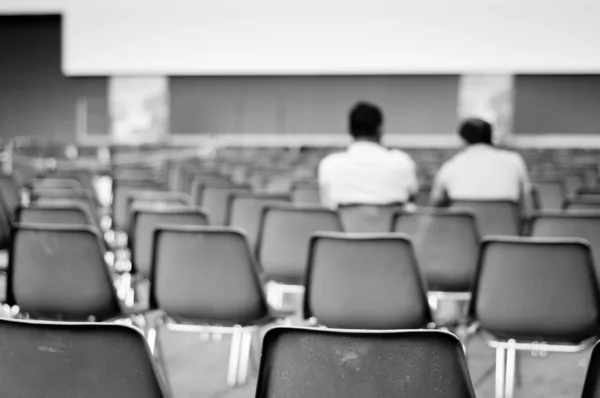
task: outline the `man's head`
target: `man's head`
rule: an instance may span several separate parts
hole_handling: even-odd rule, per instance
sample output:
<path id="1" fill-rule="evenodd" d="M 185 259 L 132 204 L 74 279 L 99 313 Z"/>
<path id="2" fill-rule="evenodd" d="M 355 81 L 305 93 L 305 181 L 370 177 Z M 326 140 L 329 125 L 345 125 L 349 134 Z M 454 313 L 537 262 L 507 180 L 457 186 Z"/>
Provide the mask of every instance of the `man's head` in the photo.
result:
<path id="1" fill-rule="evenodd" d="M 383 121 L 383 116 L 379 108 L 372 104 L 365 102 L 358 102 L 352 109 L 350 115 L 350 133 L 355 140 L 364 140 L 379 141 L 382 133 L 381 128 Z"/>
<path id="2" fill-rule="evenodd" d="M 465 141 L 467 145 L 482 144 L 493 145 L 493 129 L 491 124 L 484 120 L 477 118 L 470 118 L 463 121 L 459 128 L 459 136 Z"/>

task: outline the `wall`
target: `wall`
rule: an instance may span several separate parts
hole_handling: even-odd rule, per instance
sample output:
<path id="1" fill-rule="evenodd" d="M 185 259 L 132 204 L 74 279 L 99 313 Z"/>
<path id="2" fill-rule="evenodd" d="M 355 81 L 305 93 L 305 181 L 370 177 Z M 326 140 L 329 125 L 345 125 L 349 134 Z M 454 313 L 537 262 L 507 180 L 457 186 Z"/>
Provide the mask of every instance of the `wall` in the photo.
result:
<path id="1" fill-rule="evenodd" d="M 457 98 L 459 76 L 455 75 L 404 76 L 285 77 L 171 77 L 170 84 L 171 132 L 178 134 L 203 133 L 345 133 L 348 110 L 358 100 L 373 101 L 381 106 L 385 114 L 386 131 L 393 133 L 451 133 L 457 122 Z"/>
<path id="2" fill-rule="evenodd" d="M 579 134 L 600 134 L 600 75 L 517 75 L 516 79 L 514 129 L 517 134 L 572 133 Z"/>
<path id="3" fill-rule="evenodd" d="M 33 136 L 69 141 L 75 140 L 76 130 L 76 105 L 78 98 L 87 97 L 90 113 L 87 126 L 90 131 L 107 132 L 107 79 L 101 77 L 85 78 L 87 77 L 65 78 L 61 71 L 61 17 L 57 15 L 0 16 L 0 103 L 0 137 Z"/>

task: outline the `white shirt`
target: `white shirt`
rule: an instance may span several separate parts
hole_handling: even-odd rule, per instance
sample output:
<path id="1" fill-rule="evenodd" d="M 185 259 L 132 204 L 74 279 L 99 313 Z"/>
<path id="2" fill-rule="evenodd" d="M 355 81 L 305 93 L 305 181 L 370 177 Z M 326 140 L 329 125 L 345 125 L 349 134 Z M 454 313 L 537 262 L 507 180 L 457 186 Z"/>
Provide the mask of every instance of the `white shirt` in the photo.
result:
<path id="1" fill-rule="evenodd" d="M 435 178 L 431 193 L 431 198 L 434 203 L 443 198 L 445 192 L 450 199 L 461 200 L 510 200 L 519 201 L 523 192 L 527 192 L 529 188 L 529 181 L 525 162 L 519 154 L 496 148 L 483 144 L 476 144 L 468 147 L 456 155 L 442 166 Z"/>
<path id="2" fill-rule="evenodd" d="M 416 193 L 418 189 L 415 164 L 408 154 L 398 150 L 390 150 L 376 143 L 364 141 L 358 141 L 351 144 L 347 151 L 328 155 L 319 164 L 318 176 L 322 203 L 325 207 L 336 208 L 340 204 L 385 204 L 402 202 L 406 204 L 411 194 Z"/>

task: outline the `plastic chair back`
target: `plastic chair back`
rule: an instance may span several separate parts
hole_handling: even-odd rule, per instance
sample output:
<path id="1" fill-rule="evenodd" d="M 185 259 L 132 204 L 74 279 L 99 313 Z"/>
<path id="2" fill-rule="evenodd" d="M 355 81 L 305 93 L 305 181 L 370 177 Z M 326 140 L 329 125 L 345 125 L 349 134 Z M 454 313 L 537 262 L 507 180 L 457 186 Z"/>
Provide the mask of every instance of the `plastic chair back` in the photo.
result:
<path id="1" fill-rule="evenodd" d="M 258 258 L 266 273 L 279 282 L 294 284 L 302 284 L 305 278 L 310 239 L 313 233 L 321 231 L 342 232 L 342 227 L 337 213 L 327 209 L 312 207 L 301 207 L 278 205 L 276 206 L 267 206 L 262 212 L 258 246 Z"/>
<path id="2" fill-rule="evenodd" d="M 448 292 L 464 292 L 470 290 L 476 271 L 480 241 L 475 218 L 470 212 L 433 210 L 431 211 L 419 211 L 415 213 L 401 213 L 397 215 L 394 224 L 394 231 L 409 235 L 413 244 L 422 274 L 430 290 Z"/>
<path id="3" fill-rule="evenodd" d="M 164 209 L 148 207 L 134 207 L 131 217 L 131 233 L 129 237 L 129 246 L 131 250 L 131 260 L 136 271 L 145 277 L 149 277 L 151 270 L 151 265 L 153 250 L 153 241 L 155 231 L 161 226 L 167 225 L 172 226 L 192 225 L 199 226 L 208 225 L 209 221 L 206 215 L 198 209 L 173 208 L 169 209 Z"/>
<path id="4" fill-rule="evenodd" d="M 321 201 L 319 189 L 318 185 L 314 184 L 296 184 L 292 186 L 291 194 L 292 202 L 298 205 L 320 205 Z"/>
<path id="5" fill-rule="evenodd" d="M 586 242 L 580 239 L 524 238 L 504 238 L 497 237 L 483 240 L 478 270 L 471 305 L 471 315 L 477 319 L 483 329 L 502 339 L 571 343 L 578 343 L 597 334 L 600 326 L 600 297 L 590 247 Z"/>
<path id="6" fill-rule="evenodd" d="M 244 235 L 235 229 L 220 227 L 174 227 L 166 226 L 155 231 L 154 252 L 152 266 L 150 307 L 163 309 L 170 316 L 235 325 L 245 325 L 268 316 L 268 309 L 259 279 L 258 272 Z"/>
<path id="7" fill-rule="evenodd" d="M 4 344 L 0 347 L 0 380 L 3 396 L 34 398 L 84 396 L 88 398 L 114 397 L 133 398 L 141 397 L 154 398 L 168 397 L 166 388 L 162 386 L 146 343 L 143 336 L 136 330 L 128 326 L 111 324 L 28 321 L 0 319 L 0 333 L 3 337 Z"/>
<path id="8" fill-rule="evenodd" d="M 7 290 L 7 302 L 11 305 L 18 305 L 22 311 L 38 316 L 63 319 L 86 320 L 90 316 L 94 316 L 98 321 L 117 316 L 122 312 L 104 257 L 104 245 L 100 233 L 94 228 L 87 226 L 19 224 L 14 227 L 12 245 L 10 249 Z"/>
<path id="9" fill-rule="evenodd" d="M 231 196 L 241 193 L 250 193 L 249 187 L 233 187 L 221 188 L 210 186 L 205 186 L 202 193 L 202 208 L 208 216 L 212 225 L 226 225 L 229 218 L 228 210 L 229 211 L 228 204 Z"/>
<path id="10" fill-rule="evenodd" d="M 377 205 L 355 204 L 339 205 L 337 211 L 345 232 L 358 233 L 383 233 L 391 231 L 394 214 L 404 209 L 404 204 Z"/>
<path id="11" fill-rule="evenodd" d="M 304 309 L 305 318 L 315 317 L 319 323 L 328 327 L 350 329 L 406 329 L 426 327 L 432 320 L 426 295 L 426 291 L 410 241 L 404 235 L 352 235 L 336 233 L 319 233 L 312 236 L 308 263 Z"/>
<path id="12" fill-rule="evenodd" d="M 515 202 L 499 200 L 491 200 L 471 201 L 459 200 L 452 200 L 452 207 L 464 209 L 470 211 L 475 215 L 480 236 L 493 235 L 520 236 L 522 231 L 522 219 L 519 207 Z"/>
<path id="13" fill-rule="evenodd" d="M 462 345 L 456 337 L 446 332 L 422 330 L 384 331 L 361 331 L 280 327 L 269 330 L 264 338 L 256 395 L 257 398 L 306 397 L 336 397 L 353 398 L 376 397 L 454 398 L 474 398 L 475 394 L 470 378 Z"/>

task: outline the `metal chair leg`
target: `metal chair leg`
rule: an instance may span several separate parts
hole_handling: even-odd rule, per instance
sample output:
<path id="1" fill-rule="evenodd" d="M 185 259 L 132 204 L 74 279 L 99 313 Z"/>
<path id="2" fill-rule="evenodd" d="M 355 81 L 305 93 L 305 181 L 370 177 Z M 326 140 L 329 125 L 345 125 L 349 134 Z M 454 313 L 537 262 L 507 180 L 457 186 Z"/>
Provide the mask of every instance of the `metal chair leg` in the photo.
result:
<path id="1" fill-rule="evenodd" d="M 505 393 L 505 398 L 514 398 L 515 382 L 516 355 L 516 350 L 513 345 L 516 342 L 513 340 L 509 340 L 508 343 L 509 347 L 507 348 L 506 363 Z"/>
<path id="2" fill-rule="evenodd" d="M 229 364 L 228 368 L 227 383 L 229 387 L 235 387 L 237 382 L 238 375 L 238 371 L 240 359 L 240 352 L 241 348 L 242 332 L 241 327 L 236 326 L 232 334 L 232 338 L 231 343 Z"/>
<path id="3" fill-rule="evenodd" d="M 239 386 L 245 385 L 248 375 L 249 362 L 252 343 L 252 331 L 243 331 L 241 335 L 241 341 L 237 382 L 236 385 Z"/>
<path id="4" fill-rule="evenodd" d="M 505 355 L 506 351 L 504 348 L 498 347 L 496 350 L 496 356 L 495 393 L 495 398 L 505 398 L 504 394 L 505 392 L 505 368 L 506 362 Z"/>

